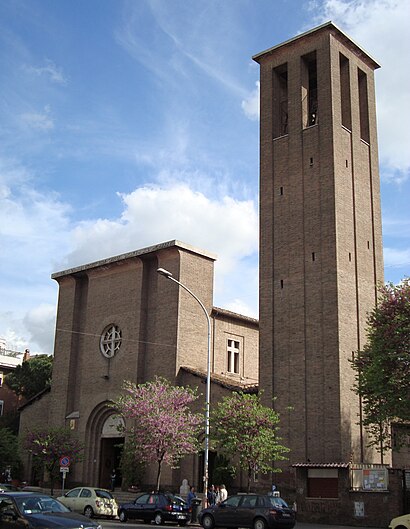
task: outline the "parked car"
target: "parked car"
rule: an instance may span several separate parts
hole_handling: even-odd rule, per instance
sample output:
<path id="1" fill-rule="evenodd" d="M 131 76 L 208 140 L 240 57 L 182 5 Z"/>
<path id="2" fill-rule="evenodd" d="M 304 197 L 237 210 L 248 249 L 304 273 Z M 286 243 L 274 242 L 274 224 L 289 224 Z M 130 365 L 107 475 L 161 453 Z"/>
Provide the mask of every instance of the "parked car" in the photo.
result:
<path id="1" fill-rule="evenodd" d="M 111 492 L 105 489 L 92 487 L 78 487 L 68 491 L 63 496 L 56 498 L 63 504 L 74 512 L 82 513 L 86 516 L 90 518 L 94 516 L 103 516 L 112 518 L 116 518 L 118 513 L 118 505 Z"/>
<path id="2" fill-rule="evenodd" d="M 91 520 L 80 514 L 71 512 L 70 510 L 57 500 L 48 495 L 29 492 L 4 492 L 0 494 L 0 528 L 6 529 L 102 529 L 101 525 Z"/>
<path id="3" fill-rule="evenodd" d="M 204 529 L 212 529 L 215 527 L 233 528 L 243 527 L 257 529 L 292 529 L 296 524 L 295 513 L 282 498 L 270 495 L 248 494 L 239 494 L 231 496 L 217 506 L 204 509 L 198 514 L 198 520 Z"/>
<path id="4" fill-rule="evenodd" d="M 11 491 L 16 491 L 20 490 L 18 488 L 14 486 L 9 483 L 0 483 L 0 492 Z"/>
<path id="5" fill-rule="evenodd" d="M 127 503 L 119 505 L 118 514 L 121 523 L 130 520 L 140 520 L 147 522 L 154 521 L 156 525 L 160 525 L 168 521 L 176 522 L 180 526 L 184 526 L 188 524 L 191 519 L 191 510 L 183 499 L 170 493 L 142 493 L 131 503 Z"/>
<path id="6" fill-rule="evenodd" d="M 390 524 L 389 525 L 389 529 L 410 529 L 410 514 L 405 514 L 405 515 L 397 517 L 391 520 Z"/>

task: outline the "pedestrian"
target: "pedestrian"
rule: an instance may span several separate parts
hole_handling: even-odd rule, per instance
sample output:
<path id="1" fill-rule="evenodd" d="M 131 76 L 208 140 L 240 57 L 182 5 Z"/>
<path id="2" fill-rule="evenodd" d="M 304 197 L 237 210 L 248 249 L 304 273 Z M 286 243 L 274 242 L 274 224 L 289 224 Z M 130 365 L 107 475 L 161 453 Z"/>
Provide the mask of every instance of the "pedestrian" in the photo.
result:
<path id="1" fill-rule="evenodd" d="M 208 505 L 209 507 L 215 506 L 216 502 L 216 493 L 215 486 L 212 484 L 208 491 L 208 497 L 207 495 Z"/>
<path id="2" fill-rule="evenodd" d="M 217 485 L 215 488 L 215 504 L 217 505 L 219 504 L 221 500 L 220 499 L 220 487 Z"/>
<path id="3" fill-rule="evenodd" d="M 228 493 L 226 488 L 224 484 L 222 484 L 219 490 L 220 502 L 222 502 L 226 500 L 228 496 Z"/>
<path id="4" fill-rule="evenodd" d="M 187 496 L 187 504 L 190 509 L 192 502 L 192 501 L 195 497 L 196 499 L 195 487 L 191 485 L 190 490 Z"/>
<path id="5" fill-rule="evenodd" d="M 111 481 L 111 491 L 114 491 L 116 482 L 116 472 L 114 468 L 113 470 L 110 477 Z"/>

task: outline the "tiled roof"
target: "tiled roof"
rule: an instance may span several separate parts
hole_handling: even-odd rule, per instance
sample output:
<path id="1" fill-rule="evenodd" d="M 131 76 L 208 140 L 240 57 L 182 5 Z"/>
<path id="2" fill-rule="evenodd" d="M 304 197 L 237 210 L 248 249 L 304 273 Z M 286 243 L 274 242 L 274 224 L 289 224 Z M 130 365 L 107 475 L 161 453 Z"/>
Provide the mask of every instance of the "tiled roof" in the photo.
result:
<path id="1" fill-rule="evenodd" d="M 226 317 L 232 319 L 236 319 L 244 321 L 253 324 L 256 326 L 260 325 L 259 324 L 259 320 L 255 318 L 247 316 L 224 309 L 217 307 L 213 307 L 212 312 L 212 316 L 219 316 Z"/>
<path id="2" fill-rule="evenodd" d="M 292 467 L 297 468 L 348 468 L 350 465 L 350 463 L 335 462 L 331 463 L 314 463 L 308 462 L 310 463 L 295 463 L 291 465 Z"/>
<path id="3" fill-rule="evenodd" d="M 258 383 L 244 383 L 238 379 L 230 378 L 224 375 L 212 373 L 211 376 L 211 382 L 219 385 L 233 391 L 242 391 L 246 393 L 258 393 Z M 193 368 L 189 366 L 181 366 L 181 370 L 185 371 L 193 375 L 201 378 L 206 380 L 207 376 L 206 372 Z"/>

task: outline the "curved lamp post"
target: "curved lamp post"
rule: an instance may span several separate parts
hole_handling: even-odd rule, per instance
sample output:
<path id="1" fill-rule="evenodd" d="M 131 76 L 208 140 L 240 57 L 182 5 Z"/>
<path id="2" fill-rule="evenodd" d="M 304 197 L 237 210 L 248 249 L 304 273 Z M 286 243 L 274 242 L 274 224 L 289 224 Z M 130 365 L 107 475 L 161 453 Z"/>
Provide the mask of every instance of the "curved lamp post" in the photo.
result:
<path id="1" fill-rule="evenodd" d="M 189 288 L 177 280 L 172 275 L 172 273 L 162 268 L 158 268 L 157 272 L 161 275 L 177 284 L 190 294 L 200 305 L 206 317 L 208 326 L 207 347 L 207 368 L 206 391 L 205 420 L 205 438 L 204 461 L 204 474 L 203 478 L 204 484 L 204 496 L 205 502 L 207 502 L 208 488 L 208 482 L 209 478 L 208 474 L 209 468 L 209 445 L 210 423 L 210 407 L 211 357 L 211 323 L 209 315 L 203 303 Z"/>

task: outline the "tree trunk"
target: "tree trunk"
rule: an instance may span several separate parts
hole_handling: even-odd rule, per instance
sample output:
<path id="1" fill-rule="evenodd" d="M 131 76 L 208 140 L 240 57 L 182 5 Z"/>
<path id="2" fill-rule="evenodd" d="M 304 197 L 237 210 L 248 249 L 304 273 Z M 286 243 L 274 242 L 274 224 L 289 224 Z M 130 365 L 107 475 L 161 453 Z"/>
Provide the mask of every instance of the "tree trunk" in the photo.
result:
<path id="1" fill-rule="evenodd" d="M 157 479 L 156 484 L 156 491 L 159 492 L 159 488 L 160 482 L 161 473 L 162 459 L 158 461 Z"/>
<path id="2" fill-rule="evenodd" d="M 250 491 L 251 478 L 252 474 L 252 469 L 250 468 L 248 468 L 247 483 L 247 493 L 251 492 Z"/>

